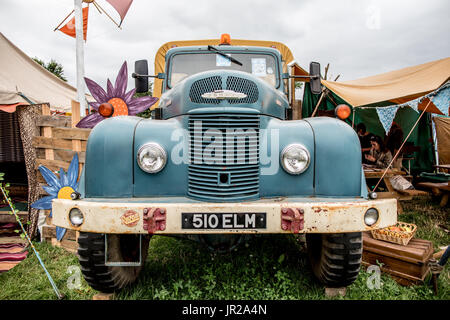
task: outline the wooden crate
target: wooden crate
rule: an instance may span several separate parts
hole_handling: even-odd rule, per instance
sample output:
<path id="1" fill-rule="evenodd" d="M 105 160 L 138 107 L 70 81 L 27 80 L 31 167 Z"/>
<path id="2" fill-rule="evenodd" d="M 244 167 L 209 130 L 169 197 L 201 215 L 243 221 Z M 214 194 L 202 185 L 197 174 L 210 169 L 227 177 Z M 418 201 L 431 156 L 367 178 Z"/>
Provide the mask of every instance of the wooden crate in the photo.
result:
<path id="1" fill-rule="evenodd" d="M 363 236 L 363 254 L 362 263 L 366 266 L 382 263 L 381 271 L 388 273 L 401 285 L 409 285 L 422 283 L 430 271 L 428 264 L 429 259 L 433 256 L 433 245 L 431 241 L 413 238 L 406 246 L 396 244 L 374 239 L 370 233 L 364 231 Z"/>

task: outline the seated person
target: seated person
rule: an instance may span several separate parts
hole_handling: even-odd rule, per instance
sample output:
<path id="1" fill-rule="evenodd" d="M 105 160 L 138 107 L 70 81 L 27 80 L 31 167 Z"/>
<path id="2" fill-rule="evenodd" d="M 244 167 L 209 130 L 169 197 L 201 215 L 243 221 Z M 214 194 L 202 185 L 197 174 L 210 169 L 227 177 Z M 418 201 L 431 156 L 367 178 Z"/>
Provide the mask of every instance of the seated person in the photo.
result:
<path id="1" fill-rule="evenodd" d="M 377 136 L 373 136 L 370 142 L 371 144 L 371 148 L 368 154 L 365 155 L 365 159 L 369 162 L 367 163 L 374 165 L 375 167 L 384 169 L 388 167 L 392 159 L 392 155 L 390 151 L 386 148 L 381 137 Z"/>
<path id="2" fill-rule="evenodd" d="M 374 135 L 366 131 L 366 127 L 364 123 L 359 123 L 356 128 L 357 133 L 360 141 L 362 154 L 362 161 L 363 163 L 367 163 L 369 162 L 365 159 L 365 155 L 368 154 L 371 148 L 371 144 L 370 141 L 371 139 Z"/>
<path id="3" fill-rule="evenodd" d="M 394 157 L 395 155 L 401 146 L 403 139 L 403 131 L 399 125 L 395 122 L 393 122 L 391 127 L 384 141 L 385 145 Z M 402 165 L 402 158 L 400 155 L 396 160 L 393 165 L 393 167 L 397 169 L 401 169 Z"/>

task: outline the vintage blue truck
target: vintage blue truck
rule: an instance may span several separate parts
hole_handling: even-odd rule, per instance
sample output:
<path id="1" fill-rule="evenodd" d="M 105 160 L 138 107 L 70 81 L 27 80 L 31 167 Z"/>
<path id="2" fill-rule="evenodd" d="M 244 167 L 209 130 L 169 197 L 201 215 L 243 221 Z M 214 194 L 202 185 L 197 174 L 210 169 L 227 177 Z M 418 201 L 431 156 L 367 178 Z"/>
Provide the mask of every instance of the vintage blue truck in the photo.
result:
<path id="1" fill-rule="evenodd" d="M 342 120 L 328 117 L 319 117 L 290 120 L 289 83 L 294 77 L 287 72 L 282 53 L 276 46 L 236 45 L 226 37 L 212 44 L 172 46 L 164 55 L 165 71 L 154 76 L 163 83 L 159 105 L 150 119 L 124 116 L 112 117 L 101 122 L 91 131 L 87 144 L 86 159 L 80 183 L 80 191 L 70 200 L 57 198 L 53 202 L 53 221 L 55 225 L 79 231 L 79 260 L 84 277 L 93 288 L 105 292 L 118 290 L 136 280 L 146 259 L 150 237 L 155 234 L 182 237 L 198 240 L 217 250 L 226 250 L 238 244 L 243 238 L 256 234 L 305 234 L 312 268 L 317 278 L 328 287 L 347 286 L 356 279 L 360 269 L 362 253 L 362 232 L 394 225 L 397 221 L 396 199 L 376 199 L 375 194 L 368 194 L 361 163 L 360 143 L 354 130 Z M 146 60 L 136 61 L 134 76 L 138 93 L 148 91 L 148 68 Z M 320 92 L 320 66 L 312 63 L 310 74 L 304 76 L 312 89 Z"/>

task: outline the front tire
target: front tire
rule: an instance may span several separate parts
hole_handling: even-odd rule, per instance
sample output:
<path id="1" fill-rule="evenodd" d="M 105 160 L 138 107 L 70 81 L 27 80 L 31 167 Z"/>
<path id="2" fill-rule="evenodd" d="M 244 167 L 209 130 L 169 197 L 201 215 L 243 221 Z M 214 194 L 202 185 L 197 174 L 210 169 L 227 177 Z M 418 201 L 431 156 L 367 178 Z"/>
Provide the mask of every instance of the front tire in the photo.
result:
<path id="1" fill-rule="evenodd" d="M 148 252 L 149 243 L 150 237 L 142 237 L 142 244 L 141 265 L 128 267 L 122 266 L 105 266 L 105 234 L 89 233 L 85 233 L 81 232 L 78 239 L 78 257 L 82 273 L 85 279 L 90 286 L 96 290 L 106 293 L 111 293 L 119 290 L 126 286 L 135 282 L 143 268 Z M 139 261 L 139 235 L 126 235 L 108 234 L 108 261 L 116 262 L 121 261 L 134 262 Z"/>
<path id="2" fill-rule="evenodd" d="M 362 257 L 362 232 L 354 233 L 328 234 L 306 234 L 308 252 L 313 272 L 319 281 L 328 287 L 346 287 L 355 281 L 359 273 Z"/>

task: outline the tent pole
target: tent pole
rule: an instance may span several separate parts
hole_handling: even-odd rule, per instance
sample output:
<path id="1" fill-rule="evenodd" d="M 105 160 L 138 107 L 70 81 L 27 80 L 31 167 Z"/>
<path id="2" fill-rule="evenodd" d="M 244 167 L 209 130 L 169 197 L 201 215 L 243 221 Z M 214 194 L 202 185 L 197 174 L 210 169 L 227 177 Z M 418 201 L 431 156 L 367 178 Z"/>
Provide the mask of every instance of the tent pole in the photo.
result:
<path id="1" fill-rule="evenodd" d="M 352 121 L 352 128 L 354 128 L 354 124 L 355 116 L 356 109 L 352 106 L 352 112 L 353 110 L 352 114 L 353 112 Z"/>
<path id="2" fill-rule="evenodd" d="M 80 114 L 82 117 L 86 115 L 86 100 L 85 96 L 84 75 L 84 59 L 83 36 L 83 23 L 82 4 L 82 0 L 74 0 L 75 23 L 76 35 L 76 53 L 77 87 L 77 91 L 78 101 L 80 104 Z"/>
<path id="3" fill-rule="evenodd" d="M 433 116 L 431 116 L 429 120 L 429 126 L 432 139 L 433 152 L 433 156 L 434 164 L 437 165 L 439 164 L 439 159 L 437 150 L 436 145 L 436 140 L 437 140 L 436 136 L 435 125 L 433 121 Z M 439 168 L 436 168 L 436 171 L 439 172 Z"/>
<path id="4" fill-rule="evenodd" d="M 394 161 L 395 161 L 402 149 L 404 145 L 419 122 L 423 115 L 426 111 L 429 105 L 431 104 L 432 100 L 430 97 L 428 103 L 413 126 L 405 139 L 393 158 L 392 159 L 388 166 L 383 173 L 383 174 L 379 180 L 378 181 L 376 185 L 373 189 L 372 192 L 374 192 L 381 182 L 389 169 Z"/>
<path id="5" fill-rule="evenodd" d="M 321 95 L 319 99 L 311 116 L 312 117 L 314 117 L 322 100 L 325 94 L 325 89 L 326 91 L 325 87 L 322 91 Z"/>

